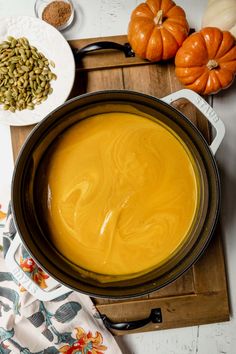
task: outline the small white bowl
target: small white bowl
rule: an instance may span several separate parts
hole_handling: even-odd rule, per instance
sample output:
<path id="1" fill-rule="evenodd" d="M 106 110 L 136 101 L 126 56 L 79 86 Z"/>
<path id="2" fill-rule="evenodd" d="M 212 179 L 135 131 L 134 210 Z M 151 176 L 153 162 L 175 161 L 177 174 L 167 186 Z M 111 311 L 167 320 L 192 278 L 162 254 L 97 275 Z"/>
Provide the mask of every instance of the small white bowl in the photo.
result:
<path id="1" fill-rule="evenodd" d="M 39 19 L 43 20 L 42 16 L 43 14 L 44 9 L 51 3 L 57 1 L 55 0 L 36 0 L 34 7 L 35 14 Z M 71 8 L 71 14 L 67 22 L 60 26 L 56 27 L 55 28 L 60 31 L 61 31 L 69 27 L 72 23 L 74 19 L 74 8 L 72 2 L 69 0 L 58 0 L 70 4 Z M 45 22 L 47 22 L 46 20 Z"/>

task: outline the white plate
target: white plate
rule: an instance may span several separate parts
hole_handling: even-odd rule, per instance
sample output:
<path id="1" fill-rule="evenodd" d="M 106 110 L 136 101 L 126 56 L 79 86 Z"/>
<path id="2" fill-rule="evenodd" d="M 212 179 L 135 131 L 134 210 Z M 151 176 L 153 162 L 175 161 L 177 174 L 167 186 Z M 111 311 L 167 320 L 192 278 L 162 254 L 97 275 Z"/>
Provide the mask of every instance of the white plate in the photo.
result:
<path id="1" fill-rule="evenodd" d="M 19 126 L 24 125 L 28 125 L 37 123 L 53 110 L 66 101 L 71 91 L 74 82 L 75 72 L 75 63 L 73 55 L 69 45 L 60 32 L 50 25 L 43 21 L 33 17 L 22 16 L 16 17 L 2 18 L 0 22 L 0 43 L 6 40 L 7 36 L 12 36 L 16 38 L 25 37 L 29 40 L 30 44 L 34 46 L 47 57 L 48 60 L 52 60 L 56 66 L 51 70 L 57 75 L 57 79 L 50 82 L 54 92 L 48 96 L 48 99 L 41 104 L 36 106 L 34 110 L 29 110 L 17 111 L 14 113 L 3 110 L 3 105 L 0 105 L 0 123 Z"/>

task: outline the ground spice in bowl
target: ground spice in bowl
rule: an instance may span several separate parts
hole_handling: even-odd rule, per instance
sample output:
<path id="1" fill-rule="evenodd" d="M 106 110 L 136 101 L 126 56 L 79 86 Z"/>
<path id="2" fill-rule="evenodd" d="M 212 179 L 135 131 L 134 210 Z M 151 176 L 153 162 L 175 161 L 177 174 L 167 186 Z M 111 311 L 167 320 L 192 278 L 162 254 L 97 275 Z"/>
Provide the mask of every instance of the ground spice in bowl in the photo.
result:
<path id="1" fill-rule="evenodd" d="M 50 3 L 44 8 L 42 15 L 42 19 L 50 24 L 55 27 L 58 28 L 64 25 L 68 22 L 72 15 L 72 7 L 70 3 L 63 1 L 54 1 Z"/>

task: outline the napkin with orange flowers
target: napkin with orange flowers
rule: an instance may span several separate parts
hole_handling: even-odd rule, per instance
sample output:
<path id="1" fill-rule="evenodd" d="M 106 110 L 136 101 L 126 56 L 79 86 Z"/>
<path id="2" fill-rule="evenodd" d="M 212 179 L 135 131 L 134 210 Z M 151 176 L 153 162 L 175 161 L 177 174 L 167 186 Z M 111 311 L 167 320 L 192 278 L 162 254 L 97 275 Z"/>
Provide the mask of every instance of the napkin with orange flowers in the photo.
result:
<path id="1" fill-rule="evenodd" d="M 0 179 L 0 354 L 54 354 L 58 353 L 71 354 L 120 354 L 121 352 L 111 333 L 106 329 L 98 313 L 89 296 L 72 291 L 50 302 L 43 302 L 36 299 L 17 282 L 6 267 L 4 259 L 16 232 L 11 212 L 11 206 L 7 207 L 10 196 L 10 187 L 13 164 L 10 131 L 10 127 L 0 126 L 0 152 L 1 156 Z M 51 277 L 38 266 L 22 245 L 18 257 L 18 262 L 21 268 L 42 288 L 47 288 Z"/>

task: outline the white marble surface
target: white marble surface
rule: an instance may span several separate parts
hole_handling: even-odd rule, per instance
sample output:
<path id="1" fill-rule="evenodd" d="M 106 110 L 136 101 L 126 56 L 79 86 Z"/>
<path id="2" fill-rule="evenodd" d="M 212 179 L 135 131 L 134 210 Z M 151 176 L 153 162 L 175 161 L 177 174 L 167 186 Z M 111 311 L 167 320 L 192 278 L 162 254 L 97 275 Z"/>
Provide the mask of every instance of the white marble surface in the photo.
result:
<path id="1" fill-rule="evenodd" d="M 222 145 L 217 153 L 217 159 L 221 170 L 223 196 L 221 217 L 222 221 L 230 295 L 231 307 L 231 320 L 227 323 L 191 327 L 179 329 L 128 335 L 118 339 L 119 343 L 125 354 L 236 354 L 236 321 L 235 317 L 236 307 L 236 279 L 235 275 L 236 263 L 236 160 L 236 82 L 229 89 L 214 96 L 213 103 L 215 109 L 226 125 L 226 135 Z M 121 34 L 126 33 L 130 14 L 133 8 L 142 1 L 136 0 L 73 0 L 80 16 L 79 20 L 74 23 L 72 27 L 63 33 L 67 39 L 83 38 Z M 34 0 L 0 0 L 0 16 L 21 15 L 27 15 L 34 16 Z M 177 0 L 178 4 L 184 6 L 191 27 L 199 29 L 204 8 L 207 2 L 206 0 L 191 1 L 187 0 Z"/>

